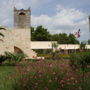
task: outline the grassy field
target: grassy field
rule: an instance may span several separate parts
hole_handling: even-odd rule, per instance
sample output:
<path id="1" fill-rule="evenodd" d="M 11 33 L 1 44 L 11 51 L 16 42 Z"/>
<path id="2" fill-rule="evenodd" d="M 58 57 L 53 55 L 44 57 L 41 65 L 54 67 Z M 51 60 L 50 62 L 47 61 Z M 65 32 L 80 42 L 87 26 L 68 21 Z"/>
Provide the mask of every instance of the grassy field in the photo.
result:
<path id="1" fill-rule="evenodd" d="M 4 65 L 0 66 L 0 90 L 12 90 L 11 84 L 12 82 L 10 78 L 10 75 L 14 72 L 15 68 L 15 66 L 11 66 Z"/>

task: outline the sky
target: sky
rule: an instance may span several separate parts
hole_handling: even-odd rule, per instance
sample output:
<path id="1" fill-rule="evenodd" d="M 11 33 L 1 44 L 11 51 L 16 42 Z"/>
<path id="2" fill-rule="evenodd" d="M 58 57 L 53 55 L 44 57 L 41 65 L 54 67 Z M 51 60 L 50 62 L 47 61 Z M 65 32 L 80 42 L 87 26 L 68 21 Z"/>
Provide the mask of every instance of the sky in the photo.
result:
<path id="1" fill-rule="evenodd" d="M 88 40 L 89 38 L 89 24 L 88 17 L 90 14 L 90 0 L 0 0 L 0 26 L 4 26 L 13 27 L 13 9 L 14 5 L 17 9 L 22 9 L 22 8 L 26 9 L 30 7 L 31 9 L 31 25 L 34 27 L 36 27 L 40 25 L 43 25 L 43 27 L 47 28 L 49 32 L 53 34 L 58 33 L 67 33 L 67 34 L 71 33 L 73 34 L 78 31 L 79 28 L 80 30 L 81 37 L 77 39 L 81 41 Z"/>

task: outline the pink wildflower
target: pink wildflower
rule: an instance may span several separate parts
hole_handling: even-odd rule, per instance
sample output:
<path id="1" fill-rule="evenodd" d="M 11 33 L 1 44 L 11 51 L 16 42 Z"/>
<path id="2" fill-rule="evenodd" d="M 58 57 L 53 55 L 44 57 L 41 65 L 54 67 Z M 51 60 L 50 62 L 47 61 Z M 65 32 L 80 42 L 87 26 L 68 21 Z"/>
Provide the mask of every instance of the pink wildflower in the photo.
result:
<path id="1" fill-rule="evenodd" d="M 82 90 L 82 87 L 79 87 L 79 90 Z"/>
<path id="2" fill-rule="evenodd" d="M 64 83 L 64 80 L 62 80 L 61 79 L 60 84 Z"/>
<path id="3" fill-rule="evenodd" d="M 53 72 L 53 76 L 54 75 L 57 73 Z"/>
<path id="4" fill-rule="evenodd" d="M 53 80 L 49 80 L 49 83 L 53 82 L 51 81 Z"/>
<path id="5" fill-rule="evenodd" d="M 52 64 L 50 64 L 49 67 L 52 68 Z"/>

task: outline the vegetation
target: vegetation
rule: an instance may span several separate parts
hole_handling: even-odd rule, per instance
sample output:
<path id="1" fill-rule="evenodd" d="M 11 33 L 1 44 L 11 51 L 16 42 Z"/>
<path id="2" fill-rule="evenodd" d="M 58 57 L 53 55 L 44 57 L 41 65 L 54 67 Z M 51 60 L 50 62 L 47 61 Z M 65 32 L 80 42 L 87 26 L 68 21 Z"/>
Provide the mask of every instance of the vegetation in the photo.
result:
<path id="1" fill-rule="evenodd" d="M 86 48 L 86 43 L 85 42 L 81 42 L 80 45 L 80 49 L 85 50 Z"/>
<path id="2" fill-rule="evenodd" d="M 42 26 L 38 26 L 35 31 L 33 27 L 31 29 L 31 36 L 32 34 L 31 39 L 34 41 L 50 41 L 51 40 L 51 36 L 49 32 L 48 33 L 47 29 L 43 28 Z"/>
<path id="3" fill-rule="evenodd" d="M 46 30 L 43 26 L 40 26 L 36 27 L 36 29 L 32 27 L 31 30 L 31 37 L 32 41 L 56 41 L 60 44 L 79 44 L 79 42 L 73 34 L 71 34 L 67 35 L 66 33 L 52 34 L 49 33 L 47 29 Z"/>
<path id="4" fill-rule="evenodd" d="M 11 76 L 15 70 L 15 66 L 11 65 L 4 64 L 0 66 L 0 90 L 13 90 L 12 86 L 13 80 L 12 82 Z"/>
<path id="5" fill-rule="evenodd" d="M 0 55 L 0 61 L 1 65 L 4 61 L 6 61 L 12 64 L 12 63 L 16 63 L 21 61 L 27 57 L 25 54 L 21 53 L 15 53 L 5 52 L 5 54 L 4 55 Z"/>
<path id="6" fill-rule="evenodd" d="M 32 90 L 47 90 L 45 89 L 52 90 L 77 90 L 89 90 L 90 88 L 90 73 L 89 69 L 85 72 L 84 72 L 85 74 L 82 73 L 81 69 L 77 68 L 74 71 L 72 66 L 71 68 L 69 65 L 69 60 L 65 60 L 61 59 L 57 60 L 53 60 L 49 59 L 51 60 L 39 60 L 41 61 L 30 60 L 26 61 L 20 60 L 22 62 L 19 62 L 19 60 L 16 60 L 16 64 L 14 65 L 10 62 L 12 64 L 7 64 L 7 62 L 2 63 L 2 65 L 0 67 L 0 85 L 0 90 Z M 89 61 L 90 53 L 88 52 L 85 53 L 81 53 L 79 54 L 75 57 L 77 61 L 75 62 L 74 57 L 75 55 L 72 56 L 71 60 L 73 60 L 75 65 L 76 62 L 81 64 L 77 64 L 77 65 L 81 65 L 82 62 L 80 62 L 84 60 L 89 65 L 90 62 Z M 78 61 L 79 59 L 77 58 L 79 55 L 81 59 Z M 14 57 L 12 60 L 13 61 Z M 84 58 L 81 58 L 82 57 Z"/>
<path id="7" fill-rule="evenodd" d="M 71 55 L 71 60 L 70 58 L 71 61 L 70 66 L 71 64 L 72 68 L 77 69 L 77 68 L 81 68 L 82 71 L 86 71 L 88 67 L 89 64 L 90 66 L 90 52 L 82 52 L 78 53 L 75 53 Z"/>
<path id="8" fill-rule="evenodd" d="M 1 64 L 8 59 L 6 56 L 2 55 L 0 55 L 0 64 Z"/>
<path id="9" fill-rule="evenodd" d="M 19 62 L 26 58 L 26 55 L 22 53 L 15 53 L 5 52 L 5 56 L 8 57 L 10 62 Z"/>
<path id="10" fill-rule="evenodd" d="M 83 78 L 83 73 L 78 69 L 75 71 L 74 71 L 70 68 L 68 64 L 68 60 L 66 61 L 64 60 L 60 61 L 56 61 L 52 60 L 50 61 L 44 61 L 34 62 L 32 61 L 28 63 L 25 67 L 20 66 L 22 65 L 17 65 L 17 71 L 15 72 L 13 77 L 12 78 L 14 77 L 14 81 L 16 81 L 12 84 L 13 86 L 13 90 L 26 90 L 24 89 L 29 90 L 77 90 L 75 89 L 80 90 L 89 90 L 90 88 L 89 86 L 90 82 L 89 83 L 90 78 L 89 77 L 90 73 L 89 73 L 85 76 Z M 85 80 L 82 79 L 84 78 Z M 88 78 L 88 83 L 87 81 Z"/>
<path id="11" fill-rule="evenodd" d="M 86 41 L 89 43 L 87 44 L 90 44 L 90 40 Z"/>

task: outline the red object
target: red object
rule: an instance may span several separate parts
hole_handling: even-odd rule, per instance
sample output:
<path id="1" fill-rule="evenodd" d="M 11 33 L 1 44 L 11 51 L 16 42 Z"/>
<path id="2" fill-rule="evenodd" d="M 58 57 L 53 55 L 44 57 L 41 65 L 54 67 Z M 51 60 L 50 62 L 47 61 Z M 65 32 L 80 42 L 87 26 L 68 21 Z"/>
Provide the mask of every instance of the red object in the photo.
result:
<path id="1" fill-rule="evenodd" d="M 75 35 L 78 39 L 80 36 L 80 30 L 79 28 L 78 32 L 75 33 Z"/>

